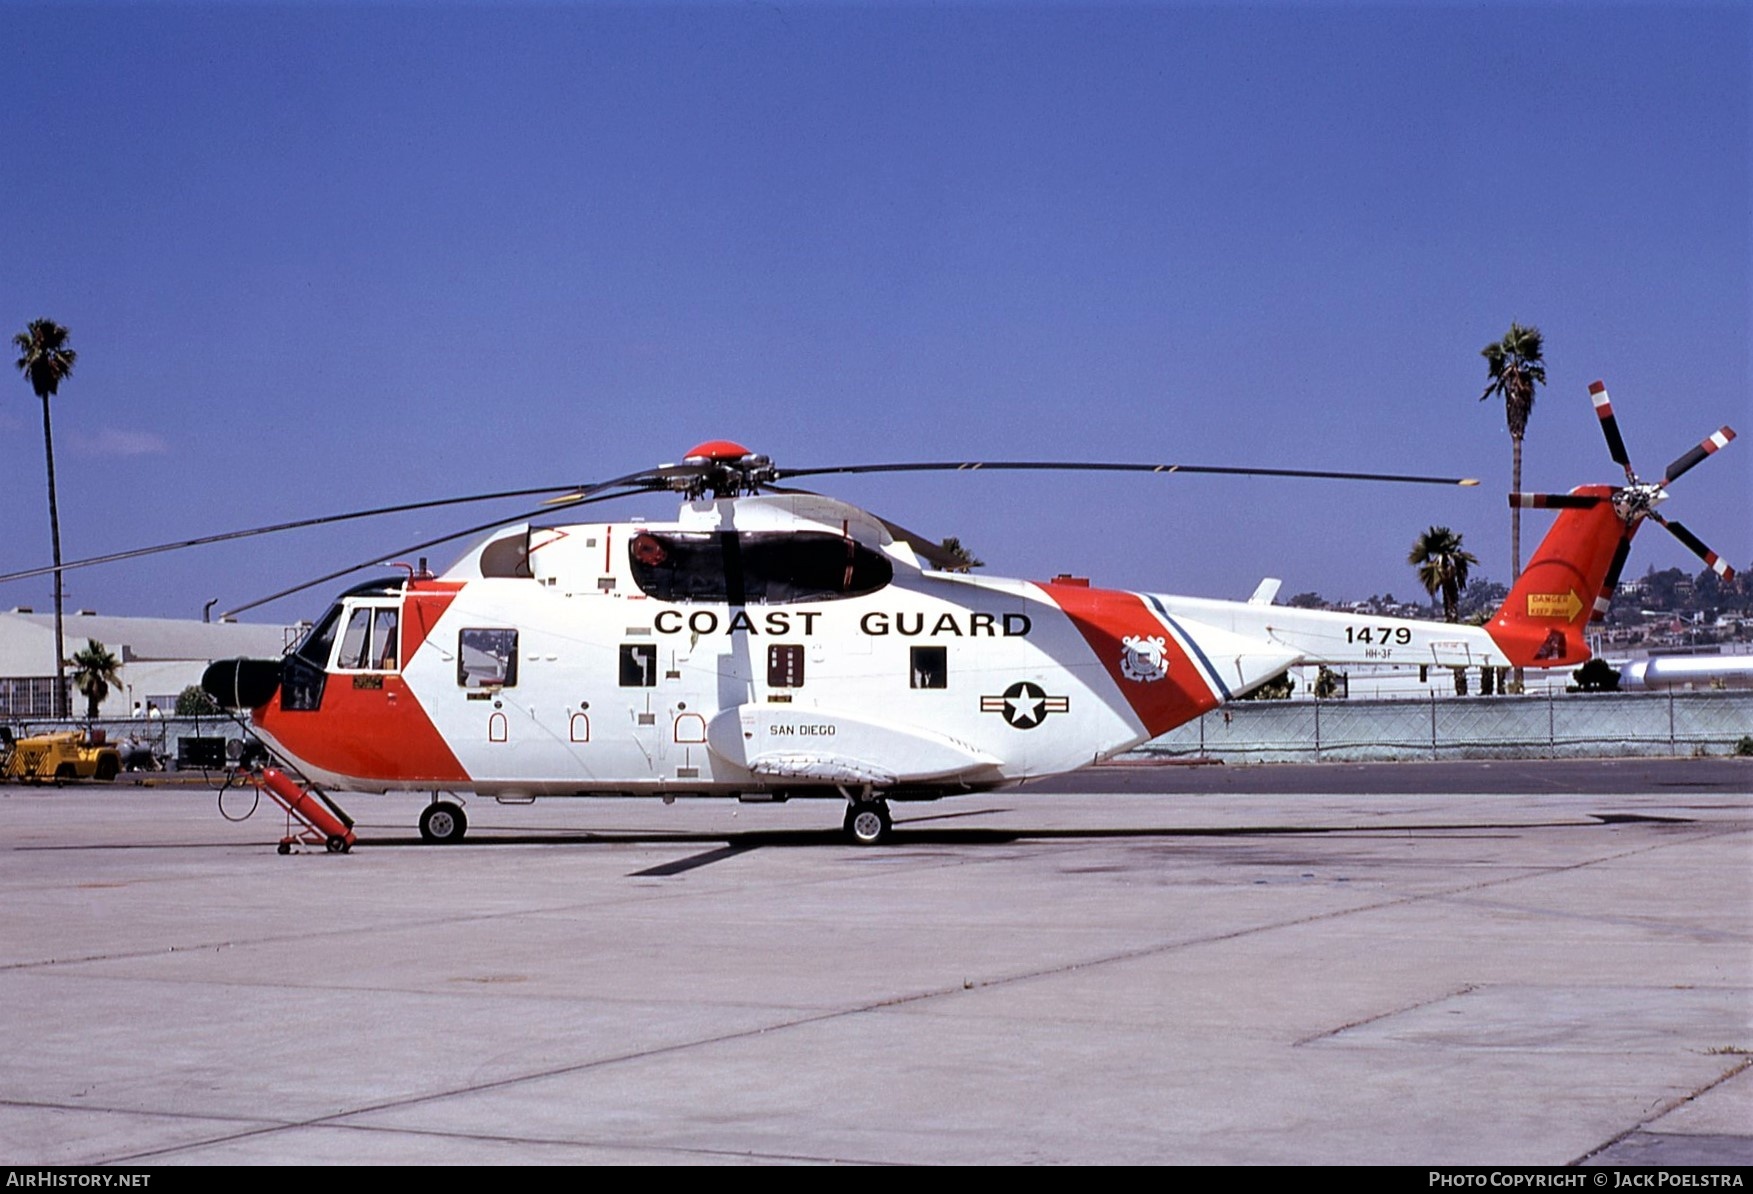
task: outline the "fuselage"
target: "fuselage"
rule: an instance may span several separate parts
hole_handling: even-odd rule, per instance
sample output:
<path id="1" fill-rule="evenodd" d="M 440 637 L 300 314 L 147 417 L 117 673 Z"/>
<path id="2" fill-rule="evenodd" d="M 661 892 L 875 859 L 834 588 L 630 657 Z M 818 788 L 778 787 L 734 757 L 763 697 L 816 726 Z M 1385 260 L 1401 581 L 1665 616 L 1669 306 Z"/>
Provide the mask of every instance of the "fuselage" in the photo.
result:
<path id="1" fill-rule="evenodd" d="M 868 788 L 906 797 L 987 788 L 1074 769 L 1128 748 L 1221 703 L 1225 690 L 1195 641 L 1146 597 L 1072 585 L 1002 580 L 927 569 L 881 523 L 851 506 L 811 495 L 688 502 L 677 521 L 510 528 L 491 536 L 442 577 L 362 587 L 344 596 L 288 659 L 279 690 L 254 713 L 257 731 L 314 779 L 351 790 L 462 789 L 503 797 L 605 793 L 806 793 Z"/>

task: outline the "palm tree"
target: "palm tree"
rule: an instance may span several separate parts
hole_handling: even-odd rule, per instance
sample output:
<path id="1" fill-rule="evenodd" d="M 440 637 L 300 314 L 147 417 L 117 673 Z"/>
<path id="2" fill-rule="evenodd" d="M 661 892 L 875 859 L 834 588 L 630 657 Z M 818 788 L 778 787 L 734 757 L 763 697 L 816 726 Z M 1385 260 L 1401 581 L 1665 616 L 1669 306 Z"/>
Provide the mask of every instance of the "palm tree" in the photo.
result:
<path id="1" fill-rule="evenodd" d="M 968 572 L 975 568 L 984 567 L 984 561 L 980 560 L 964 547 L 956 536 L 942 540 L 941 548 L 946 555 L 953 558 L 954 562 L 946 566 L 947 571 L 960 572 Z"/>
<path id="2" fill-rule="evenodd" d="M 1502 340 L 1486 345 L 1480 352 L 1488 361 L 1489 381 L 1480 401 L 1499 395 L 1504 399 L 1508 429 L 1512 439 L 1512 492 L 1521 493 L 1522 448 L 1528 422 L 1534 405 L 1535 387 L 1546 383 L 1543 356 L 1543 337 L 1538 328 L 1522 326 L 1513 322 Z M 1519 507 L 1512 507 L 1512 585 L 1520 573 Z"/>
<path id="3" fill-rule="evenodd" d="M 1290 698 L 1294 689 L 1295 681 L 1286 669 L 1242 695 L 1239 699 L 1253 701 L 1276 700 L 1286 700 Z"/>
<path id="4" fill-rule="evenodd" d="M 65 677 L 63 576 L 49 398 L 57 393 L 59 383 L 71 374 L 77 353 L 67 345 L 68 329 L 47 319 L 32 320 L 24 332 L 15 335 L 14 342 L 20 353 L 16 365 L 29 382 L 42 404 L 54 571 L 55 646 L 56 678 L 54 693 L 54 710 L 57 717 L 68 717 L 68 696 Z"/>
<path id="5" fill-rule="evenodd" d="M 88 639 L 87 647 L 73 655 L 71 661 L 75 667 L 73 684 L 88 701 L 87 718 L 97 719 L 99 707 L 112 688 L 120 686 L 119 670 L 122 662 L 101 643 L 94 639 Z"/>
<path id="6" fill-rule="evenodd" d="M 1446 527 L 1432 525 L 1416 539 L 1408 556 L 1408 563 L 1414 565 L 1421 585 L 1434 598 L 1441 590 L 1445 621 L 1457 622 L 1460 590 L 1466 587 L 1472 566 L 1477 564 L 1477 558 L 1462 548 L 1462 536 Z M 1454 671 L 1456 695 L 1466 695 L 1467 689 L 1465 669 L 1457 667 Z"/>

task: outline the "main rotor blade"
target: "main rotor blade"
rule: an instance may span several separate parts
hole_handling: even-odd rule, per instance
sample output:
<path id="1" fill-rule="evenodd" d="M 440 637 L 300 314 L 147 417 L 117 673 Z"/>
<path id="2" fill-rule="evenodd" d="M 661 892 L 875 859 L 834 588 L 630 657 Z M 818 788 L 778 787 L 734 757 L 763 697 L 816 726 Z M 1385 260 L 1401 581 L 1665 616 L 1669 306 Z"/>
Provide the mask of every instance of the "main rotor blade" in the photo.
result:
<path id="1" fill-rule="evenodd" d="M 606 489 L 619 486 L 631 486 L 646 490 L 667 488 L 670 480 L 679 477 L 697 477 L 709 466 L 684 464 L 664 464 L 608 481 L 583 485 L 548 500 L 545 504 L 562 507 L 578 502 Z"/>
<path id="2" fill-rule="evenodd" d="M 1591 400 L 1602 427 L 1613 460 L 1621 466 L 1630 480 L 1635 481 L 1627 450 L 1618 427 L 1604 382 L 1598 379 L 1590 385 Z"/>
<path id="3" fill-rule="evenodd" d="M 59 567 L 62 572 L 96 565 L 123 561 L 188 548 L 358 519 L 515 497 L 525 497 L 554 492 L 564 486 L 546 486 L 408 503 L 313 517 L 204 536 L 65 562 Z M 56 571 L 55 566 L 49 565 L 0 575 L 0 583 L 51 574 Z"/>
<path id="4" fill-rule="evenodd" d="M 1663 526 L 1725 581 L 1732 580 L 1735 574 L 1734 570 L 1713 551 L 1679 522 L 1667 519 L 1652 511 L 1649 517 Z"/>
<path id="5" fill-rule="evenodd" d="M 1478 479 L 1320 470 L 1138 463 L 1044 461 L 967 461 L 872 464 L 776 470 L 778 476 L 788 478 L 805 476 L 942 471 L 1070 471 L 1172 473 L 1344 480 L 1460 486 L 1478 486 Z"/>
<path id="6" fill-rule="evenodd" d="M 1590 508 L 1608 499 L 1599 496 L 1585 495 L 1559 494 L 1510 493 L 1508 497 L 1510 507 L 1529 509 L 1577 509 Z"/>
<path id="7" fill-rule="evenodd" d="M 1664 479 L 1662 483 L 1664 487 L 1670 484 L 1706 458 L 1727 445 L 1736 435 L 1732 428 L 1724 426 L 1668 465 Z"/>
<path id="8" fill-rule="evenodd" d="M 505 525 L 513 524 L 551 513 L 559 507 L 545 504 L 542 508 L 519 515 L 500 518 L 436 538 L 377 554 L 370 559 L 324 575 L 220 613 L 222 620 L 369 567 L 378 566 L 384 559 L 410 554 L 473 534 L 481 533 Z M 582 505 L 611 500 L 644 491 L 637 487 L 611 493 L 605 493 L 572 501 L 567 505 Z"/>

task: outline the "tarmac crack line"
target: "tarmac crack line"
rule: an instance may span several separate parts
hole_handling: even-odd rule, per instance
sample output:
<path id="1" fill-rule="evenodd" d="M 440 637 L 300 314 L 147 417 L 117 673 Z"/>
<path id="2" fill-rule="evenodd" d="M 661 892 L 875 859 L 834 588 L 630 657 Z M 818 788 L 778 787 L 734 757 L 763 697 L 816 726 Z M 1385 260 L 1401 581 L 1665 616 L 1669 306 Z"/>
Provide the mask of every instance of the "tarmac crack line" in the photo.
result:
<path id="1" fill-rule="evenodd" d="M 79 1104 L 60 1101 L 0 1098 L 0 1107 L 120 1115 L 134 1115 L 151 1119 L 221 1122 L 231 1121 L 272 1126 L 278 1125 L 280 1121 L 261 1116 L 233 1115 L 213 1112 L 205 1113 L 156 1110 L 107 1105 Z"/>
<path id="2" fill-rule="evenodd" d="M 439 920 L 417 920 L 361 925 L 339 930 L 329 929 L 276 933 L 137 950 L 118 951 L 63 958 L 40 958 L 0 963 L 0 973 L 100 962 L 141 960 L 173 954 L 265 946 L 386 932 L 427 931 L 439 926 L 446 927 L 530 916 L 561 916 L 580 912 L 601 915 L 605 907 L 639 903 L 641 899 L 631 894 L 624 894 L 609 900 L 579 901 L 498 911 L 454 914 Z"/>
<path id="3" fill-rule="evenodd" d="M 581 1140 L 529 1135 L 525 1136 L 364 1124 L 337 1123 L 320 1125 L 329 1129 L 349 1132 L 497 1143 L 575 1148 L 614 1149 L 635 1152 L 696 1157 L 815 1163 L 831 1162 L 864 1165 L 896 1166 L 905 1162 L 758 1150 L 696 1147 L 601 1139 Z"/>
<path id="4" fill-rule="evenodd" d="M 1541 919 L 1609 925 L 1622 928 L 1632 928 L 1666 936 L 1678 936 L 1693 940 L 1714 943 L 1753 943 L 1753 937 L 1746 932 L 1701 928 L 1644 917 L 1590 915 L 1497 900 L 1471 899 L 1452 897 L 1448 901 L 1459 907 L 1467 907 L 1490 911 L 1509 912 Z"/>
<path id="5" fill-rule="evenodd" d="M 605 900 L 560 903 L 544 906 L 450 915 L 441 921 L 411 920 L 403 924 L 378 924 L 358 926 L 344 930 L 326 929 L 279 933 L 140 950 L 117 951 L 66 958 L 40 958 L 0 963 L 0 973 L 102 962 L 141 960 L 177 953 L 274 945 L 388 931 L 427 930 L 438 924 L 451 926 L 530 916 L 561 916 L 583 910 L 598 916 L 606 906 L 644 903 L 651 898 L 649 891 L 622 892 Z M 758 840 L 747 842 L 732 841 L 723 848 L 691 857 L 702 860 L 696 866 L 752 851 L 764 842 Z M 907 869 L 940 869 L 943 861 L 934 857 L 930 862 Z M 807 885 L 821 882 L 819 876 L 798 879 L 790 885 Z M 1000 863 L 1001 858 L 971 860 L 976 863 Z M 63 847 L 11 847 L 15 849 L 46 849 Z M 896 872 L 885 869 L 881 877 L 888 879 Z M 673 898 L 688 898 L 678 890 Z M 878 878 L 873 873 L 860 878 Z M 955 865 L 965 865 L 967 860 L 960 860 Z"/>
<path id="6" fill-rule="evenodd" d="M 1231 930 L 1206 936 L 1142 947 L 1076 963 L 1069 963 L 975 984 L 979 987 L 1003 985 L 1056 975 L 1078 969 L 1134 960 L 1187 948 L 1236 940 L 1265 933 L 1426 902 L 1452 900 L 1465 894 L 1582 869 L 1671 846 L 1672 842 L 1659 842 L 1558 866 L 1520 868 L 1517 874 L 1499 876 L 1443 890 L 1388 898 L 1351 907 Z"/>
<path id="7" fill-rule="evenodd" d="M 1597 1156 L 1680 1107 L 1696 1099 L 1753 1067 L 1753 1057 L 1746 1057 L 1713 1080 L 1686 1095 L 1677 1097 L 1662 1104 L 1653 1113 L 1584 1154 L 1565 1163 L 1565 1167 L 1577 1167 Z"/>
<path id="8" fill-rule="evenodd" d="M 631 1062 L 652 1059 L 707 1046 L 718 1045 L 853 1016 L 870 1011 L 931 998 L 963 989 L 957 986 L 904 995 L 728 1033 L 682 1041 L 435 1092 L 384 1101 L 322 1116 L 284 1122 L 251 1130 L 105 1159 L 106 1164 L 133 1162 L 195 1148 L 233 1142 L 291 1129 L 314 1127 L 360 1127 L 343 1122 L 354 1117 L 424 1105 Z"/>
<path id="9" fill-rule="evenodd" d="M 1444 992 L 1397 1007 L 1387 1009 L 1292 1041 L 1291 1048 L 1301 1047 L 1357 1028 L 1401 1015 L 1405 1013 L 1468 995 L 1481 988 L 1479 984 L 1467 983 L 1451 991 Z"/>

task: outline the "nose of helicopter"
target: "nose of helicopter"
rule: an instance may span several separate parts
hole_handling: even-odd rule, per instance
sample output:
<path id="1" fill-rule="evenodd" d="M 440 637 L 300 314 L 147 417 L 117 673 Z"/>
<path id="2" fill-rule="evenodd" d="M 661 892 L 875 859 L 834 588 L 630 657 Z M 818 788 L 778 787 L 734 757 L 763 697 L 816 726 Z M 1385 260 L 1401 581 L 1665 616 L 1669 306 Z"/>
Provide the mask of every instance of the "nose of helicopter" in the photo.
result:
<path id="1" fill-rule="evenodd" d="M 254 709 L 267 704 L 279 687 L 282 665 L 280 660 L 238 658 L 214 662 L 203 672 L 201 688 L 225 709 Z"/>

